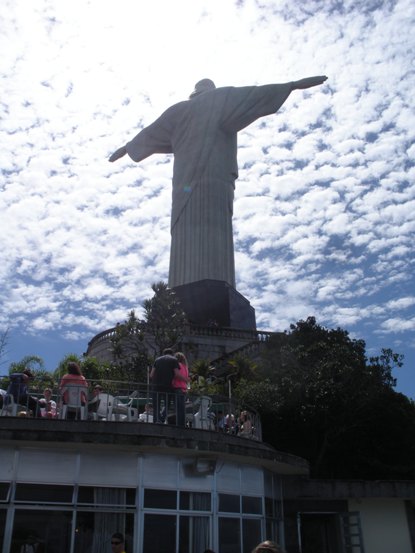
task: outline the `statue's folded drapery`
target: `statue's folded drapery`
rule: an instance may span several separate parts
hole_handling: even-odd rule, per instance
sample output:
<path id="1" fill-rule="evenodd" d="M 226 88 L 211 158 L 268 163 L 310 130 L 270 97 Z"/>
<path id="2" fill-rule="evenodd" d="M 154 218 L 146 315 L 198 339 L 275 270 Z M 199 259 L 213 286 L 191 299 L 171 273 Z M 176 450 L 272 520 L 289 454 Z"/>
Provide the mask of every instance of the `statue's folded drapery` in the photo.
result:
<path id="1" fill-rule="evenodd" d="M 291 83 L 243 87 L 227 87 L 210 90 L 169 108 L 153 123 L 141 131 L 126 147 L 128 153 L 133 160 L 137 162 L 155 153 L 174 153 L 169 286 L 173 287 L 204 279 L 222 280 L 235 287 L 234 253 L 232 223 L 234 187 L 238 174 L 237 163 L 237 132 L 261 117 L 274 113 L 280 108 L 292 90 Z"/>

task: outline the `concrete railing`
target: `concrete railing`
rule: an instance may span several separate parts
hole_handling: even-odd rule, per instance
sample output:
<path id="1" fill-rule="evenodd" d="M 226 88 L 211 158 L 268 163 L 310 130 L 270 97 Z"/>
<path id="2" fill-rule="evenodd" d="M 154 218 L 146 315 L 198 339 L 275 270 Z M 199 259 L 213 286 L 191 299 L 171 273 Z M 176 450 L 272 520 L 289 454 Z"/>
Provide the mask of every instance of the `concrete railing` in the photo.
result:
<path id="1" fill-rule="evenodd" d="M 276 333 L 265 331 L 236 329 L 221 327 L 192 325 L 190 324 L 185 327 L 184 335 L 193 336 L 212 336 L 228 338 L 238 338 L 253 341 L 265 342 L 269 340 L 271 336 Z M 88 350 L 92 349 L 102 342 L 107 342 L 116 336 L 116 327 L 113 327 L 98 334 L 88 342 Z"/>

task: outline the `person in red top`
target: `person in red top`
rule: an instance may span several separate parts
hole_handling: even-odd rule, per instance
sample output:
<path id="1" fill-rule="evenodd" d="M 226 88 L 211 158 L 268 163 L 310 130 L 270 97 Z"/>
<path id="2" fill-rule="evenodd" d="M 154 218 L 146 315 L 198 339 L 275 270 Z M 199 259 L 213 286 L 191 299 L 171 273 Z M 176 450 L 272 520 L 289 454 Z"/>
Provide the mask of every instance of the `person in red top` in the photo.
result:
<path id="1" fill-rule="evenodd" d="M 87 403 L 88 385 L 86 380 L 84 376 L 82 375 L 80 367 L 76 362 L 68 362 L 67 369 L 68 373 L 62 377 L 59 387 L 61 392 L 63 392 L 63 403 L 68 403 L 68 390 L 65 391 L 65 386 L 69 384 L 72 385 L 81 387 L 81 402 L 83 406 Z"/>
<path id="2" fill-rule="evenodd" d="M 177 425 L 184 427 L 185 425 L 185 400 L 187 392 L 187 385 L 189 381 L 189 375 L 187 359 L 183 353 L 177 352 L 175 356 L 179 364 L 179 371 L 175 370 L 174 377 L 172 381 L 172 387 L 176 394 L 176 405 Z"/>

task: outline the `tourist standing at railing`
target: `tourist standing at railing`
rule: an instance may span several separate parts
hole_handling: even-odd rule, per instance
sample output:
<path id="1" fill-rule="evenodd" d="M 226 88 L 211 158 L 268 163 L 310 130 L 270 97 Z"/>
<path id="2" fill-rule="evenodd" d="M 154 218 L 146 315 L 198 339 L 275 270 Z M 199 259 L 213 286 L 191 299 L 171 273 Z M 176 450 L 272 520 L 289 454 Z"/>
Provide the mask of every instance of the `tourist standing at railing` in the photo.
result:
<path id="1" fill-rule="evenodd" d="M 222 410 L 220 410 L 217 412 L 215 424 L 216 428 L 219 432 L 225 432 L 225 418 Z"/>
<path id="2" fill-rule="evenodd" d="M 227 414 L 225 417 L 225 431 L 230 434 L 235 434 L 236 432 L 236 423 L 234 414 Z"/>
<path id="3" fill-rule="evenodd" d="M 67 365 L 67 369 L 68 373 L 62 377 L 59 387 L 61 392 L 63 395 L 63 403 L 68 403 L 68 391 L 64 389 L 68 385 L 74 386 L 78 387 L 80 391 L 81 403 L 82 405 L 86 405 L 87 401 L 88 389 L 88 385 L 86 380 L 84 376 L 82 375 L 80 367 L 76 362 L 69 362 Z"/>
<path id="4" fill-rule="evenodd" d="M 7 394 L 13 397 L 15 403 L 26 407 L 32 412 L 34 416 L 40 416 L 38 406 L 38 400 L 34 397 L 30 396 L 28 390 L 28 384 L 34 377 L 30 369 L 26 368 L 21 373 L 17 372 L 10 375 L 10 383 L 7 390 Z M 7 396 L 5 399 L 5 403 L 7 406 Z"/>
<path id="5" fill-rule="evenodd" d="M 179 370 L 175 369 L 175 374 L 172 382 L 172 386 L 176 394 L 176 409 L 177 425 L 184 427 L 185 425 L 185 401 L 188 388 L 189 378 L 188 362 L 184 354 L 178 351 L 175 356 L 179 364 Z"/>
<path id="6" fill-rule="evenodd" d="M 156 423 L 164 422 L 168 414 L 168 408 L 170 401 L 174 401 L 175 396 L 172 382 L 175 376 L 175 372 L 180 370 L 178 359 L 175 357 L 171 348 L 167 348 L 163 350 L 163 355 L 157 358 L 151 371 L 150 376 L 152 392 L 153 416 L 153 421 Z M 165 413 L 161 415 L 161 403 L 164 402 L 164 409 Z"/>
<path id="7" fill-rule="evenodd" d="M 253 427 L 251 419 L 251 415 L 247 412 L 249 411 L 243 410 L 245 411 L 242 411 L 239 418 L 239 422 L 238 435 L 244 437 L 251 437 L 253 433 Z"/>

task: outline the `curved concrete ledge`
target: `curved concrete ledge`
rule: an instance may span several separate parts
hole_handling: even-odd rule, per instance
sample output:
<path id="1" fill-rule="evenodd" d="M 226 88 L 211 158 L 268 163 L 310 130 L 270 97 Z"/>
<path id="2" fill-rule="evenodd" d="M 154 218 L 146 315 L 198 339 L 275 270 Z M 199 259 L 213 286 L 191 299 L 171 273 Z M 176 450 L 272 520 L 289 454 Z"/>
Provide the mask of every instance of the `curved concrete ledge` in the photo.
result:
<path id="1" fill-rule="evenodd" d="M 278 451 L 266 444 L 245 438 L 200 429 L 181 429 L 173 426 L 158 424 L 116 422 L 108 421 L 75 421 L 0 417 L 0 439 L 2 443 L 28 443 L 64 444 L 86 448 L 90 446 L 133 450 L 171 454 L 176 452 L 184 456 L 211 458 L 212 459 L 219 457 L 260 466 L 281 474 L 292 475 L 308 475 L 309 469 L 308 462 L 299 457 Z"/>

